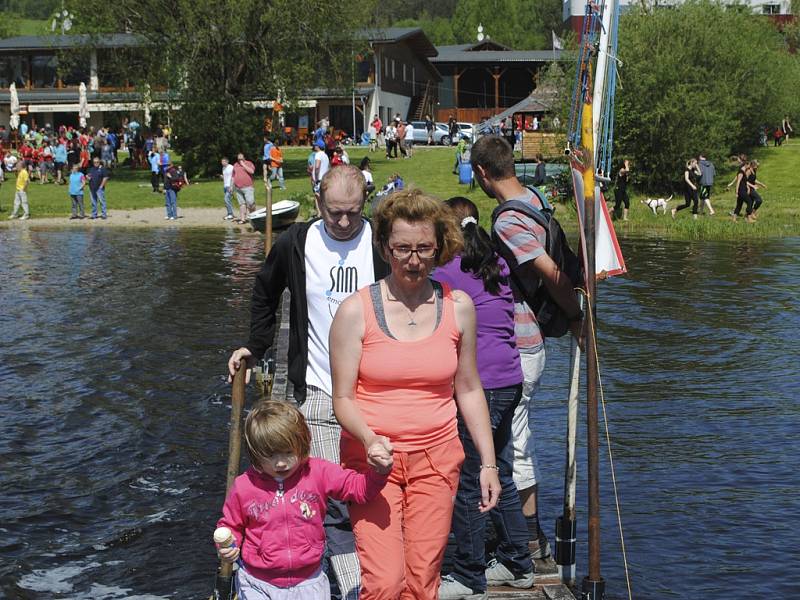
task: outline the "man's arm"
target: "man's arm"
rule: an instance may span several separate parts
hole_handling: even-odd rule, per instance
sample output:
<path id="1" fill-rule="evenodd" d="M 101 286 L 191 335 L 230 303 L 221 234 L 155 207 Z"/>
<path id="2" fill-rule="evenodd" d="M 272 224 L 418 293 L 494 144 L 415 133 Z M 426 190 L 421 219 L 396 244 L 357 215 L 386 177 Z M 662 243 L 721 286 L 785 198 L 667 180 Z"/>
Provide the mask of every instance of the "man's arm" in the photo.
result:
<path id="1" fill-rule="evenodd" d="M 273 343 L 275 335 L 277 322 L 276 316 L 284 289 L 287 287 L 287 276 L 291 251 L 291 236 L 288 232 L 279 237 L 269 254 L 256 278 L 251 301 L 251 317 L 249 341 L 244 345 L 250 352 L 255 360 L 260 359 Z"/>
<path id="2" fill-rule="evenodd" d="M 255 167 L 252 162 L 246 161 L 242 161 L 241 164 L 243 169 L 250 175 L 254 175 L 255 171 Z"/>

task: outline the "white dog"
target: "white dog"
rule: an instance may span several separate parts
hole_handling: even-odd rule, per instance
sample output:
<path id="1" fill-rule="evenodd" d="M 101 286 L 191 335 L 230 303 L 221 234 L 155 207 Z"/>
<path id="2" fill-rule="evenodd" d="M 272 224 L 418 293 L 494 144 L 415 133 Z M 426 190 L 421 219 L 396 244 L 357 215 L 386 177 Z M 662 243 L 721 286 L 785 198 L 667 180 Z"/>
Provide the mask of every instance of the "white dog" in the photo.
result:
<path id="1" fill-rule="evenodd" d="M 667 198 L 649 198 L 641 200 L 641 204 L 642 203 L 649 207 L 652 211 L 654 215 L 657 215 L 657 210 L 660 209 L 662 210 L 662 214 L 666 214 L 668 206 L 668 203 L 672 200 L 673 196 L 672 194 Z"/>

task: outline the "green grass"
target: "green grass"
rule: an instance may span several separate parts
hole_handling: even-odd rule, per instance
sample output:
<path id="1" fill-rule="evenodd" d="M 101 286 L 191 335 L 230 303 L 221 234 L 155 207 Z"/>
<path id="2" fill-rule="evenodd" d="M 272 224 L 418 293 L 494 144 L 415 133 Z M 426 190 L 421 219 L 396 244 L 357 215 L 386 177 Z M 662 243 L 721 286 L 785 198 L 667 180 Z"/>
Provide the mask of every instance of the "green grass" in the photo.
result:
<path id="1" fill-rule="evenodd" d="M 50 20 L 33 19 L 20 17 L 14 17 L 12 23 L 13 24 L 12 35 L 16 36 L 35 35 L 46 35 L 51 33 L 50 27 L 51 23 Z"/>
<path id="2" fill-rule="evenodd" d="M 725 191 L 725 185 L 734 177 L 735 169 L 722 165 L 712 200 L 717 213 L 714 217 L 702 216 L 697 220 L 692 219 L 689 209 L 682 211 L 674 221 L 667 215 L 653 216 L 649 209 L 639 202 L 645 195 L 633 194 L 629 221 L 614 223 L 619 236 L 654 236 L 677 239 L 753 239 L 800 235 L 800 200 L 795 179 L 800 161 L 800 141 L 793 141 L 784 147 L 759 149 L 755 154 L 761 163 L 758 176 L 769 187 L 761 193 L 764 199 L 757 224 L 749 224 L 742 218 L 734 224 L 727 215 L 736 202 L 732 191 Z M 350 149 L 351 162 L 357 164 L 364 155 L 370 155 L 376 187 L 380 188 L 394 172 L 402 174 L 407 186 L 416 186 L 441 199 L 462 194 L 474 201 L 480 208 L 482 225 L 487 226 L 495 202 L 484 195 L 480 188 L 469 190 L 468 186 L 459 184 L 453 173 L 454 149 L 439 147 L 418 147 L 412 159 L 387 160 L 381 151 L 370 154 L 363 147 Z M 163 206 L 163 196 L 151 193 L 148 170 L 132 171 L 126 167 L 118 167 L 109 185 L 108 196 L 109 209 L 133 209 Z M 309 150 L 305 148 L 285 148 L 287 188 L 286 193 L 275 188 L 274 201 L 289 198 L 302 201 L 301 217 L 308 217 L 314 208 L 306 171 L 306 162 Z M 28 195 L 33 218 L 52 216 L 69 216 L 70 204 L 66 186 L 42 185 L 35 181 L 30 184 Z M 194 179 L 192 185 L 180 193 L 180 207 L 218 207 L 224 211 L 220 179 Z M 574 203 L 567 202 L 558 204 L 556 213 L 566 230 L 574 230 L 576 226 Z M 0 189 L 1 220 L 7 219 L 14 192 L 13 175 Z M 266 200 L 262 185 L 257 190 L 257 203 L 262 206 Z"/>

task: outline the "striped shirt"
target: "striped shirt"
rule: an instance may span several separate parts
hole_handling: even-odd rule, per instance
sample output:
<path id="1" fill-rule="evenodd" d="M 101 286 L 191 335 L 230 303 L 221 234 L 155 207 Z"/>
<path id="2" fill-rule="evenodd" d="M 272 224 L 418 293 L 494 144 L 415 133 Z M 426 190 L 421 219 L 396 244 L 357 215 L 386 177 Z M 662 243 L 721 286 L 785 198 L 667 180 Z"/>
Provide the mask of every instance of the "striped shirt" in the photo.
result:
<path id="1" fill-rule="evenodd" d="M 512 210 L 507 210 L 499 215 L 493 225 L 493 229 L 501 243 L 507 248 L 508 252 L 501 253 L 506 259 L 509 255 L 514 259 L 509 261 L 509 267 L 513 270 L 524 263 L 534 260 L 545 253 L 546 230 L 526 214 Z M 518 347 L 521 353 L 535 353 L 541 350 L 544 342 L 533 312 L 525 301 L 514 302 L 515 333 Z M 533 201 L 534 195 L 532 191 L 526 189 L 524 194 L 508 200 L 516 200 L 533 203 L 537 208 L 541 208 L 539 201 Z"/>

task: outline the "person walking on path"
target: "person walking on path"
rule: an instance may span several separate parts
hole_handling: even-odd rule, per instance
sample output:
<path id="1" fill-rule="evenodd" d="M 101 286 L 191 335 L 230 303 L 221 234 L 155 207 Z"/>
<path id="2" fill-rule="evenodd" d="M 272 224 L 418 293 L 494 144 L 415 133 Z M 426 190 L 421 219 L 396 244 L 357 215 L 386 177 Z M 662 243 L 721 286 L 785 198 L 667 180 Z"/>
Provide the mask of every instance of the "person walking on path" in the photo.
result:
<path id="1" fill-rule="evenodd" d="M 535 458 L 534 413 L 533 403 L 545 365 L 545 343 L 534 314 L 524 299 L 533 296 L 534 290 L 529 287 L 542 281 L 555 301 L 569 317 L 571 334 L 581 343 L 583 315 L 571 282 L 561 271 L 546 251 L 547 232 L 531 217 L 521 211 L 507 210 L 498 215 L 496 208 L 492 218 L 492 236 L 501 257 L 505 259 L 511 271 L 511 281 L 515 299 L 514 316 L 516 342 L 519 349 L 524 380 L 522 398 L 514 413 L 512 428 L 514 443 L 513 477 L 518 490 L 528 529 L 531 558 L 542 559 L 550 556 L 550 547 L 546 536 L 540 525 L 537 501 L 538 471 Z M 473 146 L 470 159 L 476 179 L 482 190 L 501 205 L 513 200 L 529 203 L 539 208 L 543 206 L 541 198 L 534 190 L 523 187 L 516 177 L 512 147 L 502 137 L 490 135 L 479 138 Z"/>
<path id="2" fill-rule="evenodd" d="M 100 211 L 100 218 L 104 220 L 107 218 L 106 191 L 106 186 L 110 176 L 110 172 L 102 163 L 100 158 L 96 156 L 93 159 L 93 165 L 89 170 L 87 178 L 89 182 L 89 188 L 90 192 L 92 213 L 90 219 L 98 219 L 98 206 Z"/>
<path id="3" fill-rule="evenodd" d="M 286 186 L 283 171 L 283 164 L 284 160 L 282 151 L 280 148 L 279 142 L 276 141 L 272 146 L 270 150 L 270 166 L 269 187 L 271 187 L 271 182 L 276 179 L 281 190 L 286 191 Z"/>
<path id="4" fill-rule="evenodd" d="M 331 166 L 330 160 L 325 150 L 325 141 L 321 142 L 315 142 L 312 163 L 312 169 L 311 173 L 312 187 L 317 201 L 320 197 L 321 191 L 321 183 Z"/>
<path id="5" fill-rule="evenodd" d="M 262 154 L 262 161 L 263 179 L 266 185 L 271 188 L 270 183 L 271 151 L 274 146 L 273 142 L 270 139 L 266 134 L 264 137 L 264 142 Z"/>
<path id="6" fill-rule="evenodd" d="M 240 217 L 238 223 L 242 224 L 247 222 L 247 214 L 255 209 L 255 194 L 253 184 L 253 178 L 255 171 L 255 165 L 250 161 L 245 159 L 244 154 L 240 152 L 237 156 L 237 161 L 234 165 L 233 178 L 233 183 L 236 196 L 239 206 Z"/>
<path id="7" fill-rule="evenodd" d="M 349 508 L 362 572 L 361 600 L 434 599 L 438 594 L 441 566 L 450 529 L 455 495 L 464 454 L 458 435 L 456 412 L 460 412 L 480 457 L 480 510 L 486 512 L 495 507 L 500 490 L 488 412 L 475 362 L 475 311 L 468 295 L 428 279 L 433 267 L 450 261 L 461 247 L 461 236 L 451 212 L 439 201 L 416 189 L 393 193 L 381 205 L 373 220 L 375 231 L 374 242 L 391 266 L 391 274 L 346 299 L 338 310 L 330 331 L 331 362 L 334 410 L 342 429 L 341 459 L 344 466 L 363 472 L 376 461 L 370 450 L 376 442 L 387 437 L 394 451 L 395 464 L 386 486 L 373 501 Z"/>
<path id="8" fill-rule="evenodd" d="M 70 219 L 85 219 L 84 200 L 84 190 L 86 182 L 86 177 L 79 169 L 79 165 L 73 163 L 72 170 L 69 176 L 69 193 L 71 200 L 71 215 Z"/>
<path id="9" fill-rule="evenodd" d="M 154 193 L 160 193 L 159 184 L 161 171 L 160 162 L 160 156 L 158 152 L 151 150 L 148 155 L 148 160 L 150 167 L 150 179 L 152 191 Z"/>
<path id="10" fill-rule="evenodd" d="M 509 283 L 510 272 L 506 263 L 497 255 L 489 235 L 480 226 L 478 208 L 467 198 L 456 197 L 446 201 L 460 223 L 464 240 L 464 249 L 452 261 L 436 269 L 432 278 L 467 293 L 475 306 L 477 325 L 477 366 L 489 412 L 501 490 L 497 508 L 489 513 L 499 538 L 494 561 L 487 566 L 485 550 L 486 513 L 479 512 L 480 490 L 477 484 L 480 474 L 480 456 L 462 418 L 458 421 L 459 435 L 464 448 L 465 460 L 462 466 L 453 515 L 453 529 L 456 545 L 452 572 L 443 577 L 439 592 L 439 600 L 457 600 L 483 597 L 487 584 L 511 579 L 517 587 L 533 586 L 533 567 L 528 546 L 528 534 L 519 496 L 513 481 L 513 440 L 511 426 L 514 412 L 522 396 L 523 373 L 514 335 L 514 299 Z"/>
<path id="11" fill-rule="evenodd" d="M 395 122 L 390 122 L 386 127 L 384 135 L 385 142 L 386 158 L 388 159 L 397 158 L 397 147 L 398 143 L 397 136 L 397 128 Z"/>
<path id="12" fill-rule="evenodd" d="M 236 478 L 227 496 L 217 527 L 227 527 L 234 536 L 235 545 L 217 549 L 220 556 L 225 562 L 234 562 L 241 556 L 241 568 L 236 571 L 237 595 L 243 600 L 330 600 L 330 582 L 321 567 L 324 550 L 323 524 L 328 498 L 358 503 L 372 500 L 385 484 L 392 467 L 392 454 L 379 444 L 372 451 L 378 459 L 372 469 L 361 474 L 320 458 L 310 458 L 311 433 L 302 414 L 288 402 L 268 401 L 260 404 L 250 412 L 245 423 L 245 442 L 251 462 L 250 468 Z"/>
<path id="13" fill-rule="evenodd" d="M 188 179 L 185 173 L 180 166 L 175 166 L 171 160 L 167 166 L 165 174 L 165 187 L 166 220 L 177 220 L 178 216 L 178 194 L 180 190 L 188 184 Z"/>
<path id="14" fill-rule="evenodd" d="M 15 194 L 12 212 L 8 219 L 16 219 L 18 210 L 21 208 L 23 213 L 19 220 L 25 220 L 29 219 L 30 214 L 27 194 L 27 190 L 30 179 L 30 175 L 24 161 L 19 161 L 16 165 L 17 176 L 16 179 Z"/>
<path id="15" fill-rule="evenodd" d="M 708 209 L 710 216 L 714 216 L 715 212 L 711 203 L 711 198 L 716 171 L 713 162 L 707 159 L 704 154 L 700 154 L 698 162 L 700 173 L 700 198 L 703 202 L 703 206 Z"/>
<path id="16" fill-rule="evenodd" d="M 614 214 L 617 219 L 620 215 L 620 209 L 622 206 L 622 220 L 627 222 L 629 213 L 630 203 L 628 188 L 631 168 L 629 159 L 625 159 L 622 166 L 618 172 L 615 187 L 615 197 Z"/>
<path id="17" fill-rule="evenodd" d="M 223 197 L 226 209 L 226 216 L 222 219 L 227 220 L 232 220 L 235 218 L 232 205 L 233 185 L 233 177 L 234 167 L 230 164 L 227 157 L 223 157 L 221 160 L 222 171 L 220 176 L 223 181 Z"/>
<path id="18" fill-rule="evenodd" d="M 701 174 L 697 159 L 692 158 L 687 161 L 683 176 L 684 190 L 684 204 L 680 206 L 673 208 L 671 212 L 672 217 L 674 220 L 678 212 L 686 208 L 692 207 L 692 214 L 694 219 L 697 219 L 699 199 L 699 185 Z"/>
<path id="19" fill-rule="evenodd" d="M 290 226 L 277 240 L 256 278 L 252 296 L 250 334 L 247 344 L 232 353 L 227 366 L 232 377 L 242 360 L 252 366 L 273 348 L 283 291 L 287 288 L 291 295 L 289 314 L 289 336 L 288 377 L 293 386 L 294 398 L 308 422 L 312 434 L 311 455 L 340 463 L 340 427 L 333 414 L 329 345 L 329 330 L 334 317 L 342 302 L 358 289 L 388 274 L 388 267 L 373 246 L 371 224 L 361 216 L 366 198 L 364 178 L 356 166 L 343 165 L 328 172 L 322 179 L 318 204 L 320 217 Z M 358 596 L 360 573 L 347 508 L 343 503 L 331 503 L 325 519 L 325 528 L 332 567 L 344 600 L 355 600 Z"/>

